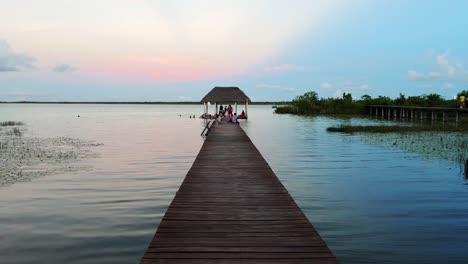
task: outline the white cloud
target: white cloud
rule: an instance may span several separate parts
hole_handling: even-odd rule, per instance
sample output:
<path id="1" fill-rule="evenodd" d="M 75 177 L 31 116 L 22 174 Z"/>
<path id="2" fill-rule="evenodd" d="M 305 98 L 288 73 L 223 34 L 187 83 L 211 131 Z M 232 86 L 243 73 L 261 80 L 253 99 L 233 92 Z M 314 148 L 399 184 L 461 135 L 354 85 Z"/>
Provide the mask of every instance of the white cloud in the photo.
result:
<path id="1" fill-rule="evenodd" d="M 342 97 L 343 99 L 343 95 L 344 91 L 341 89 L 337 89 L 335 92 L 335 93 L 334 97 L 337 98 L 341 99 Z M 346 91 L 346 93 L 351 93 L 348 91 Z"/>
<path id="2" fill-rule="evenodd" d="M 354 88 L 359 86 L 359 84 L 352 82 L 348 82 L 350 81 L 346 82 L 345 82 L 343 86 L 343 88 Z"/>
<path id="3" fill-rule="evenodd" d="M 56 64 L 53 69 L 55 73 L 62 73 L 69 72 L 77 70 L 78 69 L 68 64 Z"/>
<path id="4" fill-rule="evenodd" d="M 456 70 L 454 66 L 448 66 L 447 68 L 447 72 L 448 76 L 452 78 L 455 77 L 456 73 Z"/>
<path id="5" fill-rule="evenodd" d="M 333 88 L 333 85 L 328 82 L 322 82 L 321 86 L 319 87 L 322 89 L 323 89 L 327 90 Z"/>
<path id="6" fill-rule="evenodd" d="M 300 69 L 298 66 L 290 64 L 283 64 L 279 65 L 265 66 L 264 71 L 271 73 L 277 73 L 294 71 Z"/>
<path id="7" fill-rule="evenodd" d="M 408 71 L 408 79 L 412 81 L 432 81 L 451 80 L 455 80 L 468 81 L 468 71 L 466 71 L 463 64 L 459 62 L 455 63 L 453 62 L 453 58 L 450 58 L 450 55 L 448 51 L 434 57 L 435 61 L 434 65 L 438 68 L 437 71 L 431 71 L 427 73 L 424 73 L 413 70 Z"/>
<path id="8" fill-rule="evenodd" d="M 362 84 L 359 88 L 359 89 L 364 90 L 371 90 L 371 87 L 367 84 Z"/>
<path id="9" fill-rule="evenodd" d="M 449 65 L 448 60 L 448 58 L 447 58 L 449 54 L 448 51 L 444 52 L 443 54 L 436 56 L 436 64 L 440 66 L 444 66 Z"/>
<path id="10" fill-rule="evenodd" d="M 353 82 L 352 81 L 348 81 L 340 85 L 335 85 L 331 83 L 327 82 L 323 82 L 320 87 L 324 91 L 332 89 L 334 87 L 341 87 L 337 89 L 336 89 L 334 93 L 334 97 L 337 98 L 342 98 L 344 92 L 346 93 L 350 93 L 356 95 L 357 95 L 361 94 L 363 90 L 364 91 L 372 90 L 371 86 L 369 84 Z"/>
<path id="11" fill-rule="evenodd" d="M 7 41 L 0 39 L 0 72 L 14 72 L 19 71 L 22 69 L 29 69 L 34 68 L 33 63 L 37 60 L 33 57 L 25 54 L 15 53 L 11 48 L 7 42 Z"/>
<path id="12" fill-rule="evenodd" d="M 455 88 L 455 85 L 451 83 L 446 83 L 443 85 L 443 89 L 451 89 Z"/>
<path id="13" fill-rule="evenodd" d="M 284 86 L 278 85 L 261 84 L 254 86 L 259 89 L 269 89 L 278 90 L 282 91 L 291 92 L 295 91 L 295 89 L 291 87 Z"/>
<path id="14" fill-rule="evenodd" d="M 437 80 L 443 78 L 444 75 L 442 73 L 438 72 L 429 72 L 427 76 L 428 79 L 433 80 Z"/>
<path id="15" fill-rule="evenodd" d="M 445 79 L 447 78 L 447 74 L 445 74 L 438 72 L 430 72 L 426 74 L 420 73 L 413 70 L 412 71 L 408 71 L 408 79 L 414 81 L 433 81 Z"/>
<path id="16" fill-rule="evenodd" d="M 367 90 L 371 90 L 371 89 L 370 85 L 366 84 L 357 83 L 353 82 L 345 82 L 343 86 L 344 89 L 352 89 Z"/>
<path id="17" fill-rule="evenodd" d="M 417 88 L 423 88 L 424 89 L 433 88 L 433 85 L 431 84 L 420 84 L 422 85 L 418 85 Z"/>
<path id="18" fill-rule="evenodd" d="M 425 75 L 421 73 L 417 72 L 413 70 L 409 70 L 411 71 L 408 71 L 408 79 L 411 80 L 425 80 Z"/>

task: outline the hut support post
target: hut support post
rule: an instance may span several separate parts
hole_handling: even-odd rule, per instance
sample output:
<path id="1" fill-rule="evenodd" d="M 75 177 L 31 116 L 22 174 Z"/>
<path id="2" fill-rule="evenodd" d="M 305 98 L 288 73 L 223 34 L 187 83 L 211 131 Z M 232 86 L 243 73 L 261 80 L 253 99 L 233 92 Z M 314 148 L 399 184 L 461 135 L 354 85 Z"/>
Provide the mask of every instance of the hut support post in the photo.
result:
<path id="1" fill-rule="evenodd" d="M 246 101 L 245 106 L 245 118 L 248 119 L 248 114 L 247 110 L 248 106 L 248 101 Z"/>
<path id="2" fill-rule="evenodd" d="M 460 116 L 458 110 L 456 113 L 456 123 L 459 123 L 460 121 Z"/>
<path id="3" fill-rule="evenodd" d="M 235 102 L 235 113 L 237 113 L 237 102 Z"/>
<path id="4" fill-rule="evenodd" d="M 447 112 L 444 111 L 443 114 L 443 122 L 447 122 Z"/>

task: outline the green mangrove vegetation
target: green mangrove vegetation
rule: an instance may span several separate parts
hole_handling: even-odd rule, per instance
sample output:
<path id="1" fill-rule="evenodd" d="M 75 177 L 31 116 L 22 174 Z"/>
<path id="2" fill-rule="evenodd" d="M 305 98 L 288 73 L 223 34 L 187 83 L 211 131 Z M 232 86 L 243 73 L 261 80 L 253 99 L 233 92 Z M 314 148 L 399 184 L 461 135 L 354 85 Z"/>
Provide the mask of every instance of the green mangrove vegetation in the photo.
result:
<path id="1" fill-rule="evenodd" d="M 457 162 L 465 166 L 465 177 L 468 177 L 468 125 L 465 121 L 455 126 L 442 123 L 400 123 L 392 124 L 388 123 L 377 125 L 344 125 L 326 128 L 328 132 L 360 133 L 359 138 L 371 144 L 378 144 L 418 153 L 426 157 L 436 157 Z M 368 115 L 368 105 L 390 105 L 405 106 L 458 108 L 460 104 L 460 96 L 468 97 L 468 89 L 458 93 L 457 98 L 448 100 L 437 94 L 432 94 L 416 96 L 407 96 L 400 94 L 398 98 L 392 98 L 385 96 L 379 96 L 374 98 L 366 94 L 359 99 L 354 99 L 350 93 L 344 93 L 341 98 L 320 98 L 316 92 L 312 91 L 299 96 L 287 104 L 276 107 L 275 113 L 282 114 L 313 115 Z"/>
<path id="2" fill-rule="evenodd" d="M 400 93 L 399 97 L 394 99 L 386 96 L 379 96 L 374 98 L 368 95 L 364 95 L 359 99 L 354 99 L 351 93 L 343 93 L 342 98 L 319 98 L 318 94 L 313 90 L 302 95 L 298 96 L 286 105 L 279 106 L 275 109 L 275 113 L 282 114 L 294 114 L 305 115 L 328 114 L 353 115 L 363 115 L 368 114 L 367 106 L 372 105 L 389 105 L 408 106 L 431 107 L 446 107 L 455 108 L 459 107 L 459 101 L 456 99 L 445 100 L 440 94 L 432 94 L 416 96 L 406 96 Z M 458 93 L 457 98 L 463 95 L 468 98 L 468 90 L 465 90 Z"/>
<path id="3" fill-rule="evenodd" d="M 24 123 L 16 121 L 3 121 L 5 122 L 0 122 L 0 127 L 11 126 L 17 126 L 24 125 Z"/>

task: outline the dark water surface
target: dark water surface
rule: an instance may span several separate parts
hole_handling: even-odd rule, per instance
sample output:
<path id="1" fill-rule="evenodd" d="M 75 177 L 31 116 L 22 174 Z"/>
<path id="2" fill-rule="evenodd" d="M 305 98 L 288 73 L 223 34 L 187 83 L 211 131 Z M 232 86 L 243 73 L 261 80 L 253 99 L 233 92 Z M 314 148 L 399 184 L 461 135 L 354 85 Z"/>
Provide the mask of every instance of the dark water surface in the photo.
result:
<path id="1" fill-rule="evenodd" d="M 79 161 L 91 166 L 90 170 L 51 175 L 12 185 L 0 187 L 0 263 L 137 263 L 144 252 L 170 202 L 204 141 L 199 135 L 203 126 L 203 120 L 188 118 L 189 114 L 200 114 L 202 106 L 138 105 L 0 105 L 0 121 L 12 120 L 25 122 L 29 134 L 38 137 L 50 137 L 65 136 L 104 144 L 94 149 L 100 157 Z M 377 144 L 369 144 L 358 135 L 346 135 L 326 132 L 325 128 L 332 125 L 375 122 L 364 119 L 335 119 L 327 117 L 301 117 L 286 115 L 274 115 L 270 106 L 249 106 L 250 119 L 242 125 L 250 137 L 333 251 L 341 263 L 466 263 L 468 255 L 468 186 L 460 174 L 460 165 L 456 162 L 427 157 L 417 153 Z"/>

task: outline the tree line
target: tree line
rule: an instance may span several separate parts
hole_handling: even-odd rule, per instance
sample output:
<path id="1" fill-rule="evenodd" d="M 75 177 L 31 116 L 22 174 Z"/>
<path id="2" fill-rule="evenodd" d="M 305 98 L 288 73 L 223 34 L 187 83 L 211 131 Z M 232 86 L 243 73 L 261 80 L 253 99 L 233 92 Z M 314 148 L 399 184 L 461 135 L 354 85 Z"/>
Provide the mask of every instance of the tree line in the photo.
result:
<path id="1" fill-rule="evenodd" d="M 432 94 L 416 96 L 406 96 L 400 93 L 399 97 L 393 99 L 386 96 L 379 96 L 374 98 L 368 95 L 364 95 L 359 99 L 353 99 L 352 94 L 350 93 L 343 93 L 342 98 L 319 98 L 318 94 L 314 91 L 311 91 L 297 97 L 287 104 L 276 108 L 275 112 L 280 114 L 285 113 L 304 115 L 325 114 L 363 115 L 368 113 L 367 107 L 370 105 L 389 105 L 408 106 L 431 107 L 446 107 L 455 108 L 459 107 L 459 102 L 458 98 L 463 95 L 463 96 L 468 97 L 468 90 L 463 90 L 457 94 L 457 99 L 446 100 L 439 94 Z"/>

